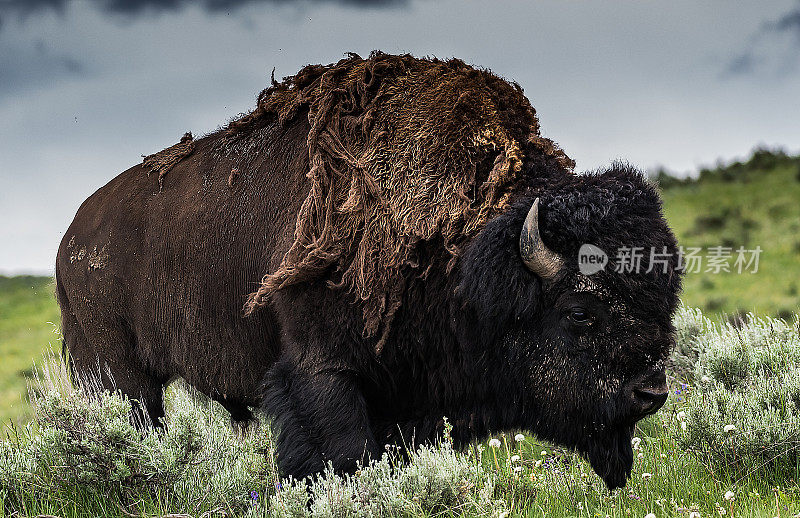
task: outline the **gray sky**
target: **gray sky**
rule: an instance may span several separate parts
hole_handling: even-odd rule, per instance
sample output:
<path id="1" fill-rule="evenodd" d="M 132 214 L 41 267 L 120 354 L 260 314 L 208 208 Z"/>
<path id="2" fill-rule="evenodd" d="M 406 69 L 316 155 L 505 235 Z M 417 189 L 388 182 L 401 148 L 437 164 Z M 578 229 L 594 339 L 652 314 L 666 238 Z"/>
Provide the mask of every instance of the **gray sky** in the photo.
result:
<path id="1" fill-rule="evenodd" d="M 737 2 L 726 0 L 569 0 L 526 1 L 410 0 L 198 0 L 0 0 L 0 273 L 51 272 L 58 243 L 81 202 L 103 184 L 147 155 L 176 142 L 184 132 L 207 133 L 254 106 L 255 96 L 266 84 L 273 66 L 277 77 L 292 74 L 305 64 L 337 62 L 347 50 L 367 55 L 372 49 L 461 58 L 521 83 L 539 114 L 544 133 L 561 144 L 581 170 L 599 168 L 618 158 L 649 170 L 662 165 L 682 175 L 718 160 L 745 156 L 755 145 L 781 146 L 795 153 L 800 147 L 800 0 Z"/>

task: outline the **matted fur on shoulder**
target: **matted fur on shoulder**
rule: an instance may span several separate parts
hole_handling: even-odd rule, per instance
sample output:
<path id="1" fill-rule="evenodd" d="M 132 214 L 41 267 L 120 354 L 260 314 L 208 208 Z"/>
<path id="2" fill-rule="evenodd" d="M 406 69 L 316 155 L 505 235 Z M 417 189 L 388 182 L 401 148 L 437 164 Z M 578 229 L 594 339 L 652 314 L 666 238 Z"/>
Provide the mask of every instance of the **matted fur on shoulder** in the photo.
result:
<path id="1" fill-rule="evenodd" d="M 464 244 L 482 228 L 488 220 L 506 209 L 512 196 L 525 186 L 522 164 L 525 152 L 552 156 L 568 171 L 575 165 L 553 142 L 541 137 L 536 113 L 519 87 L 487 71 L 474 68 L 457 59 L 443 60 L 373 52 L 366 60 L 353 54 L 333 65 L 310 65 L 280 83 L 275 82 L 260 94 L 255 111 L 229 124 L 229 138 L 236 138 L 270 122 L 286 124 L 300 117 L 308 117 L 309 191 L 296 220 L 295 241 L 276 271 L 266 274 L 258 291 L 250 295 L 245 309 L 249 313 L 266 303 L 270 294 L 287 286 L 315 279 L 330 271 L 329 285 L 348 289 L 363 301 L 364 337 L 380 335 L 376 348 L 379 353 L 401 300 L 407 276 L 424 272 L 429 265 L 419 263 L 415 250 L 421 241 L 439 239 L 452 259 L 458 256 Z"/>

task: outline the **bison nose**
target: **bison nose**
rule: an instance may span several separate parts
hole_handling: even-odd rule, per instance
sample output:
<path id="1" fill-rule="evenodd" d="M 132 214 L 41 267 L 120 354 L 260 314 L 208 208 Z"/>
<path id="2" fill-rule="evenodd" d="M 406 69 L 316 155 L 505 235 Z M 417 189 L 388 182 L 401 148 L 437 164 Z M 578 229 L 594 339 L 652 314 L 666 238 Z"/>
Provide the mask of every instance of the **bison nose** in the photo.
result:
<path id="1" fill-rule="evenodd" d="M 634 396 L 636 400 L 639 412 L 644 415 L 648 415 L 655 412 L 663 406 L 668 396 L 668 390 L 634 389 Z"/>
<path id="2" fill-rule="evenodd" d="M 667 399 L 669 393 L 664 370 L 653 373 L 634 386 L 632 391 L 633 395 L 635 413 L 644 416 L 654 413 L 663 406 Z"/>

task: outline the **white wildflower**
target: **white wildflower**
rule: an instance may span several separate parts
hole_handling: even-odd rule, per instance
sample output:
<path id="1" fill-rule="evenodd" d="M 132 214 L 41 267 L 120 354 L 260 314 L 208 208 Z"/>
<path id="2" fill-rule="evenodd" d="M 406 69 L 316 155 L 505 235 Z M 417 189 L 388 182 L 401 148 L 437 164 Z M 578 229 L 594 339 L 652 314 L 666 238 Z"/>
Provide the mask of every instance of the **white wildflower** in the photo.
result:
<path id="1" fill-rule="evenodd" d="M 737 429 L 735 425 L 731 424 L 726 424 L 723 429 L 725 433 L 730 433 L 736 430 Z"/>
<path id="2" fill-rule="evenodd" d="M 498 518 L 507 518 L 509 514 L 509 512 L 507 511 L 502 511 L 498 516 Z"/>
<path id="3" fill-rule="evenodd" d="M 541 467 L 542 463 L 542 461 L 540 460 L 536 460 L 534 463 L 534 467 L 537 468 Z"/>
<path id="4" fill-rule="evenodd" d="M 709 383 L 711 381 L 709 377 L 705 375 L 701 377 L 701 382 L 705 383 Z"/>
<path id="5" fill-rule="evenodd" d="M 517 434 L 514 436 L 514 440 L 517 442 L 521 442 L 525 440 L 525 436 L 524 435 L 520 433 L 521 434 Z"/>
<path id="6" fill-rule="evenodd" d="M 648 480 L 653 477 L 651 473 L 644 472 L 646 473 L 642 473 L 642 475 L 641 475 L 643 480 Z"/>
<path id="7" fill-rule="evenodd" d="M 519 455 L 513 455 L 510 460 L 512 461 L 510 462 L 519 462 L 521 458 L 520 457 Z"/>
<path id="8" fill-rule="evenodd" d="M 637 454 L 637 458 L 642 459 L 644 456 L 642 452 L 640 452 Z"/>
<path id="9" fill-rule="evenodd" d="M 633 437 L 631 440 L 631 444 L 633 449 L 636 450 L 640 450 L 641 438 L 637 437 Z"/>
<path id="10" fill-rule="evenodd" d="M 546 456 L 548 454 L 546 450 L 542 450 L 541 452 L 541 456 Z"/>
<path id="11" fill-rule="evenodd" d="M 676 418 L 680 421 L 685 421 L 686 415 L 685 411 L 681 411 L 677 413 Z"/>
<path id="12" fill-rule="evenodd" d="M 656 518 L 656 515 L 653 513 L 649 513 L 643 518 Z"/>
<path id="13" fill-rule="evenodd" d="M 498 448 L 501 446 L 501 442 L 498 439 L 494 438 L 489 441 L 489 446 L 494 448 Z"/>
<path id="14" fill-rule="evenodd" d="M 696 511 L 692 511 L 689 515 L 689 518 L 701 518 L 701 517 L 700 513 Z"/>
<path id="15" fill-rule="evenodd" d="M 724 499 L 727 501 L 733 501 L 735 498 L 735 493 L 731 491 L 727 491 L 724 495 Z"/>
<path id="16" fill-rule="evenodd" d="M 523 467 L 521 466 L 517 466 L 513 468 L 513 471 L 516 473 L 521 473 L 523 471 Z"/>
<path id="17" fill-rule="evenodd" d="M 687 429 L 687 423 L 685 421 L 681 421 L 680 424 L 681 429 L 682 431 L 686 431 Z"/>

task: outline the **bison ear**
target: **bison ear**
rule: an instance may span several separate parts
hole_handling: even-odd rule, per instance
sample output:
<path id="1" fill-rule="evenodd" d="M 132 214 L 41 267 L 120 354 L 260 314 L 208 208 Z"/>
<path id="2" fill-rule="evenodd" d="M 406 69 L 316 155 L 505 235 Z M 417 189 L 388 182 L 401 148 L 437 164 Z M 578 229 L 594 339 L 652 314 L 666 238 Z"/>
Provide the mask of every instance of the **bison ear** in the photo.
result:
<path id="1" fill-rule="evenodd" d="M 458 279 L 451 308 L 451 321 L 454 326 L 454 331 L 462 342 L 478 349 L 492 347 L 520 319 L 530 315 L 536 306 L 540 291 L 541 281 L 537 276 L 532 276 L 520 258 L 519 246 L 520 228 L 530 205 L 497 217 L 488 223 L 467 247 L 459 262 Z"/>

